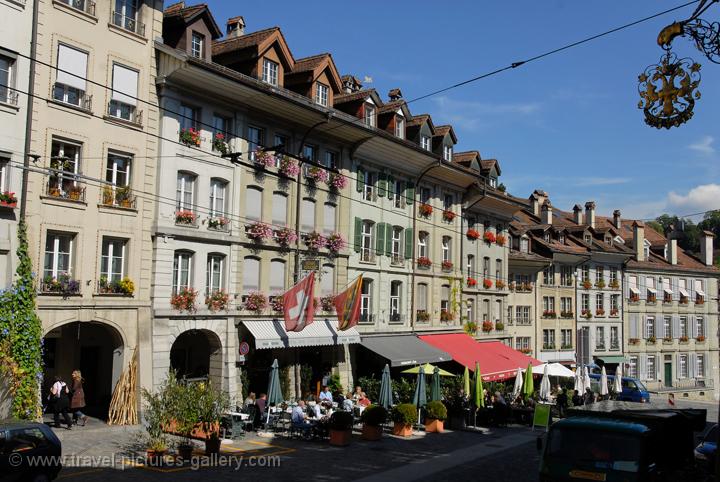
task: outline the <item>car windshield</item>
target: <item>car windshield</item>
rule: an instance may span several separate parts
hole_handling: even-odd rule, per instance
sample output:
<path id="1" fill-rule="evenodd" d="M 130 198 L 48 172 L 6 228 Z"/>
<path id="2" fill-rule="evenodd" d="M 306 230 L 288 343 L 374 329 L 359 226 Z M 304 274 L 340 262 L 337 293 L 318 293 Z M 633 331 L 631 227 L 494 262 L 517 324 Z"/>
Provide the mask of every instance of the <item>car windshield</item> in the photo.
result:
<path id="1" fill-rule="evenodd" d="M 714 443 L 717 441 L 718 437 L 718 425 L 714 425 L 706 435 L 704 438 L 705 441 Z"/>
<path id="2" fill-rule="evenodd" d="M 548 441 L 547 456 L 551 458 L 570 460 L 576 463 L 590 464 L 597 468 L 634 472 L 638 472 L 641 446 L 641 439 L 631 434 L 612 432 L 604 432 L 599 428 L 595 430 L 565 429 L 558 428 L 551 432 Z"/>

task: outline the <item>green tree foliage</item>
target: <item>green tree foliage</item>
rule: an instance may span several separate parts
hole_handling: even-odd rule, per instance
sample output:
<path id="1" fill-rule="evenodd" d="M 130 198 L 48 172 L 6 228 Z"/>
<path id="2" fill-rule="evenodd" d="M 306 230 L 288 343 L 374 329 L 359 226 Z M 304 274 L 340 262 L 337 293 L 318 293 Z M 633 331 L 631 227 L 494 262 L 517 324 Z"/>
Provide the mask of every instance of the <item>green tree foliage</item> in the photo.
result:
<path id="1" fill-rule="evenodd" d="M 700 249 L 700 233 L 703 228 L 703 224 L 696 225 L 691 219 L 681 218 L 673 215 L 663 214 L 655 219 L 656 220 L 645 223 L 659 233 L 664 235 L 674 229 L 674 234 L 677 238 L 679 247 L 687 251 L 697 253 Z"/>

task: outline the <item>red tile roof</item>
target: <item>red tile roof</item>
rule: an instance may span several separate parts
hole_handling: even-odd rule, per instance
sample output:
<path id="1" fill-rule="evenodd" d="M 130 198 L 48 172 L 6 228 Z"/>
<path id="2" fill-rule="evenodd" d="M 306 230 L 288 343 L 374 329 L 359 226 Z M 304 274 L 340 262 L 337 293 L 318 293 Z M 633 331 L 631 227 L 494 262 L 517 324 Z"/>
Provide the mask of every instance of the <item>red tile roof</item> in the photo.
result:
<path id="1" fill-rule="evenodd" d="M 334 97 L 334 104 L 336 105 L 342 103 L 352 102 L 354 101 L 363 100 L 374 95 L 377 97 L 377 93 L 375 89 L 371 88 L 372 89 L 363 89 L 356 92 L 339 94 Z"/>

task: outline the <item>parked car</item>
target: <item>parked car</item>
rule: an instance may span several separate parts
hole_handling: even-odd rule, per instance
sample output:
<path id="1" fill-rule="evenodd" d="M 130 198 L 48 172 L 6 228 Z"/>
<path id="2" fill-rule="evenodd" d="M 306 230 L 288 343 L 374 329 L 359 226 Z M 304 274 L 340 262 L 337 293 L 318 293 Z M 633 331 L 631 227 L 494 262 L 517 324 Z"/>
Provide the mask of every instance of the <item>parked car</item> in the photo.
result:
<path id="1" fill-rule="evenodd" d="M 718 424 L 714 424 L 701 440 L 701 441 L 697 446 L 694 451 L 695 460 L 701 465 L 703 465 L 710 470 L 714 470 L 716 458 L 718 434 Z"/>
<path id="2" fill-rule="evenodd" d="M 31 481 L 35 482 L 48 481 L 55 479 L 62 468 L 60 458 L 62 450 L 60 441 L 47 425 L 39 423 L 15 420 L 0 421 L 0 481 L 4 482 L 17 481 Z M 47 457 L 40 462 L 39 457 Z"/>
<path id="3" fill-rule="evenodd" d="M 638 379 L 630 377 L 621 377 L 622 392 L 618 395 L 617 400 L 622 401 L 645 403 L 650 402 L 650 395 L 644 384 Z M 600 374 L 590 374 L 591 384 L 591 389 L 595 392 L 599 392 Z M 607 375 L 608 383 L 611 388 L 614 383 L 615 375 Z"/>

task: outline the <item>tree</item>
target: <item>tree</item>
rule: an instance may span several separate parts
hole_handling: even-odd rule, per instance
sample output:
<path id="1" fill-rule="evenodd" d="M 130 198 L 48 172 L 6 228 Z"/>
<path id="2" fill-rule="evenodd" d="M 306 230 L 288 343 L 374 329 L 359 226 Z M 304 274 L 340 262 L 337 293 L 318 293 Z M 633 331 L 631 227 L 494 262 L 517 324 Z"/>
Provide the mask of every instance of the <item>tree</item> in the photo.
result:
<path id="1" fill-rule="evenodd" d="M 715 238 L 714 242 L 715 244 L 715 248 L 720 248 L 720 210 L 716 210 L 705 213 L 704 218 L 698 225 L 701 230 L 705 230 L 715 233 Z"/>

